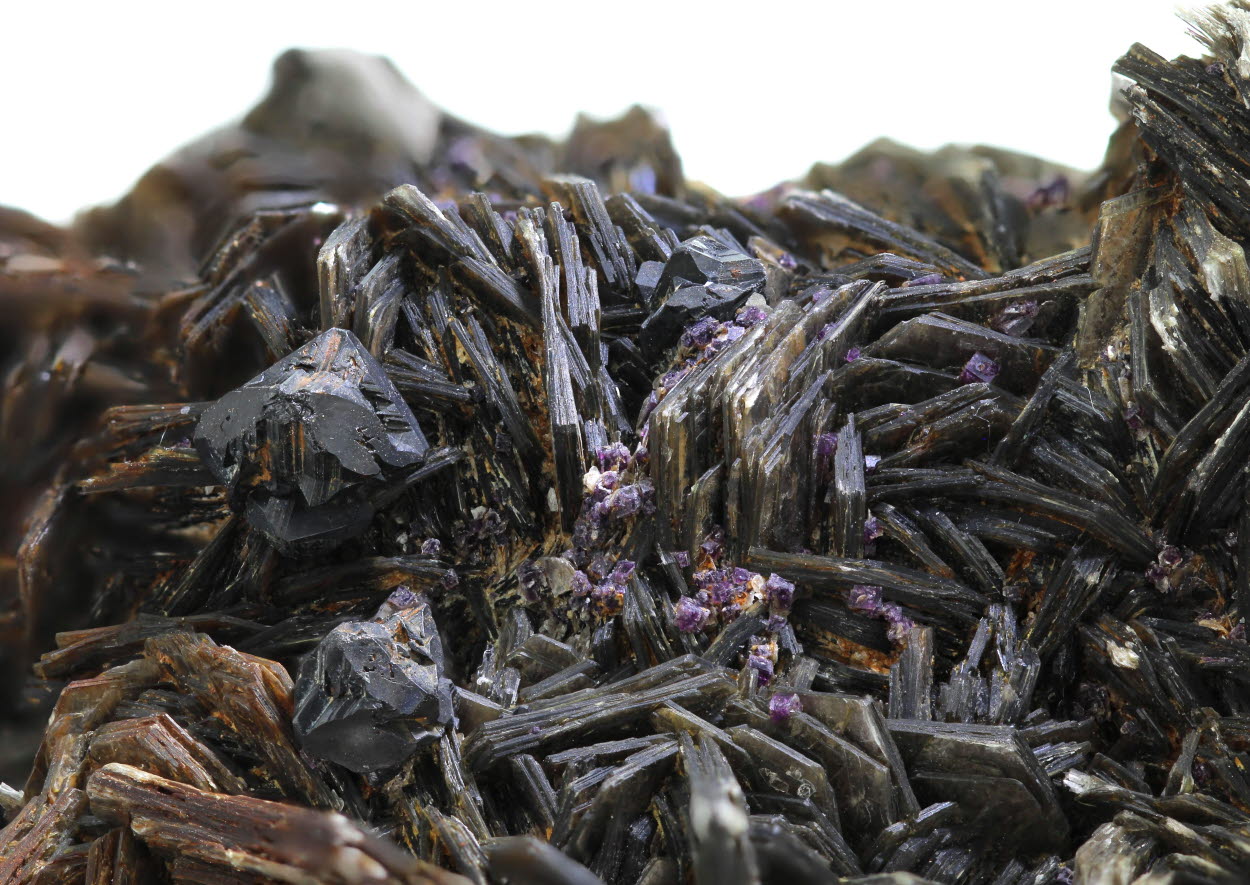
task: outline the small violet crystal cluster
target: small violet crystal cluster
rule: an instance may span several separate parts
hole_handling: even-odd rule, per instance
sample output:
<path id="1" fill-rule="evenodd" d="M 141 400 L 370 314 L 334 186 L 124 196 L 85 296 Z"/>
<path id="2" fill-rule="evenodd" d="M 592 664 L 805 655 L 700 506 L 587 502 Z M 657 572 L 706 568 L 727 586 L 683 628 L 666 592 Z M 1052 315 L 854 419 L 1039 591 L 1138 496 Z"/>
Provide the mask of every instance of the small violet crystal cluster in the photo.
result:
<path id="1" fill-rule="evenodd" d="M 572 580 L 572 596 L 594 615 L 606 617 L 620 612 L 635 563 L 609 553 L 613 541 L 621 538 L 634 518 L 655 513 L 654 489 L 645 472 L 648 456 L 645 435 L 632 454 L 623 443 L 614 443 L 598 448 L 595 453 L 595 463 L 584 477 L 585 498 L 573 528 L 572 545 L 563 555 L 575 568 Z"/>
<path id="2" fill-rule="evenodd" d="M 733 320 L 724 322 L 711 317 L 704 317 L 684 330 L 679 340 L 678 367 L 660 376 L 656 386 L 642 407 L 641 420 L 645 421 L 668 393 L 693 369 L 713 358 L 727 346 L 742 337 L 746 331 L 768 317 L 767 311 L 759 307 L 748 305 L 738 310 Z"/>
<path id="3" fill-rule="evenodd" d="M 868 585 L 854 585 L 845 592 L 845 599 L 852 610 L 862 612 L 886 621 L 888 625 L 887 634 L 891 642 L 897 644 L 903 643 L 908 633 L 915 624 L 906 616 L 900 606 L 883 600 L 881 587 Z"/>
<path id="4" fill-rule="evenodd" d="M 654 514 L 654 488 L 646 473 L 648 461 L 648 425 L 643 423 L 639 443 L 633 452 L 619 441 L 599 448 L 594 453 L 595 463 L 583 478 L 585 496 L 572 532 L 572 545 L 563 555 L 575 568 L 571 584 L 573 598 L 581 601 L 587 613 L 606 618 L 621 612 L 635 562 L 615 557 L 610 551 L 636 516 Z M 694 367 L 711 359 L 768 315 L 762 308 L 747 306 L 739 310 L 733 320 L 724 323 L 706 316 L 686 329 L 679 338 L 680 367 L 663 375 L 643 408 L 644 420 L 674 386 Z M 522 589 L 540 584 L 534 562 L 526 562 L 517 570 Z M 702 629 L 702 623 L 688 629 Z"/>
<path id="5" fill-rule="evenodd" d="M 698 549 L 692 581 L 697 590 L 694 595 L 682 597 L 675 606 L 676 625 L 681 632 L 694 633 L 733 622 L 746 610 L 766 606 L 768 614 L 764 636 L 753 637 L 749 643 L 747 665 L 759 672 L 760 683 L 767 684 L 772 677 L 778 652 L 775 634 L 784 626 L 794 601 L 795 585 L 775 573 L 766 579 L 760 574 L 741 567 L 733 567 L 724 560 L 724 532 L 717 527 L 709 533 Z M 690 566 L 689 556 L 684 551 L 674 555 L 678 565 Z"/>

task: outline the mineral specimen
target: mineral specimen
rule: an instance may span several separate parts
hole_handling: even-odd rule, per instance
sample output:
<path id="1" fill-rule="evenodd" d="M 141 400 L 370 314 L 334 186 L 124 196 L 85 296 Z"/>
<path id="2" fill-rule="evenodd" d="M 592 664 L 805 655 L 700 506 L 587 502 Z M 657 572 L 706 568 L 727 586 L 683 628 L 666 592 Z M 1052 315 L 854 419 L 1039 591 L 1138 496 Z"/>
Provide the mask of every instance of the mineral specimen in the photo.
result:
<path id="1" fill-rule="evenodd" d="M 429 447 L 412 412 L 382 368 L 350 331 L 332 328 L 202 411 L 194 435 L 195 448 L 224 487 L 232 506 L 244 512 L 251 524 L 279 546 L 312 540 L 329 540 L 360 533 L 374 515 L 366 484 L 381 486 L 385 473 L 420 462 Z"/>
<path id="2" fill-rule="evenodd" d="M 661 270 L 654 289 L 647 300 L 653 311 L 643 322 L 639 335 L 639 341 L 644 353 L 651 357 L 657 357 L 681 336 L 684 328 L 693 326 L 682 341 L 688 345 L 697 342 L 701 334 L 707 338 L 701 342 L 705 347 L 710 341 L 714 324 L 708 326 L 708 320 L 724 320 L 730 318 L 752 293 L 763 287 L 765 278 L 762 262 L 707 235 L 699 235 L 681 243 L 673 252 Z"/>
<path id="3" fill-rule="evenodd" d="M 296 685 L 293 728 L 305 751 L 360 773 L 399 767 L 423 743 L 435 740 L 452 718 L 451 684 L 443 674 L 444 653 L 430 605 L 403 587 L 394 593 L 374 621 L 344 622 L 333 628 L 303 662 Z"/>
<path id="4" fill-rule="evenodd" d="M 1136 45 L 1115 66 L 1130 84 L 1102 168 L 1088 174 L 997 149 L 949 147 L 928 155 L 884 141 L 757 196 L 734 201 L 686 180 L 665 130 L 642 108 L 607 123 L 581 118 L 567 141 L 493 135 L 440 112 L 381 59 L 297 50 L 278 59 L 272 92 L 245 117 L 157 165 L 118 205 L 90 211 L 68 230 L 0 209 L 0 349 L 7 361 L 0 429 L 0 884 L 33 882 L 630 883 L 1237 883 L 1250 867 L 1250 481 L 1250 110 L 1250 6 L 1240 3 L 1191 17 L 1208 56 L 1168 61 Z"/>

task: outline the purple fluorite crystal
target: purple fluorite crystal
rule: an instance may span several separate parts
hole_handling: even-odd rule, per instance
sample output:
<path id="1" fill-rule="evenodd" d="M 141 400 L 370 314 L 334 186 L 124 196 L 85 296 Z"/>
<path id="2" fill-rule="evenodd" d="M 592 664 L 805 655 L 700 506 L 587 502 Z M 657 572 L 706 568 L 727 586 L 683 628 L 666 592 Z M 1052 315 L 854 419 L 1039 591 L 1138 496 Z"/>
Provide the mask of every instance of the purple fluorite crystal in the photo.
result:
<path id="1" fill-rule="evenodd" d="M 786 721 L 794 714 L 802 711 L 802 702 L 796 693 L 779 693 L 773 695 L 769 701 L 769 712 L 771 721 L 775 724 L 780 724 Z"/>
<path id="2" fill-rule="evenodd" d="M 962 383 L 991 383 L 999 373 L 1000 368 L 998 363 L 984 354 L 976 351 L 963 367 L 958 380 Z"/>
<path id="3" fill-rule="evenodd" d="M 793 604 L 795 585 L 774 573 L 769 576 L 765 584 L 765 588 L 772 610 L 779 612 L 788 612 Z"/>
<path id="4" fill-rule="evenodd" d="M 617 442 L 596 449 L 595 456 L 601 470 L 617 470 L 625 468 L 630 462 L 630 451 L 624 444 Z"/>
<path id="5" fill-rule="evenodd" d="M 681 334 L 680 343 L 683 348 L 699 348 L 706 347 L 712 340 L 719 330 L 720 325 L 718 321 L 711 317 L 704 317 L 688 328 Z"/>
<path id="6" fill-rule="evenodd" d="M 822 433 L 817 436 L 815 446 L 817 456 L 821 459 L 830 459 L 836 450 L 838 443 L 838 433 Z"/>
<path id="7" fill-rule="evenodd" d="M 1027 202 L 1030 209 L 1039 209 L 1062 205 L 1068 201 L 1071 188 L 1069 180 L 1065 175 L 1059 175 L 1050 182 L 1037 188 L 1029 197 Z"/>
<path id="8" fill-rule="evenodd" d="M 883 616 L 887 623 L 887 636 L 891 642 L 897 645 L 902 643 L 915 625 L 913 621 L 903 613 L 901 607 L 893 603 L 884 603 L 883 608 Z"/>
<path id="9" fill-rule="evenodd" d="M 700 604 L 691 597 L 682 597 L 677 603 L 675 608 L 676 612 L 675 622 L 678 629 L 685 633 L 693 633 L 702 630 L 708 622 L 711 613 L 710 609 Z"/>
<path id="10" fill-rule="evenodd" d="M 744 328 L 749 328 L 766 319 L 769 314 L 761 308 L 753 306 L 748 306 L 739 310 L 734 322 L 738 325 Z"/>
<path id="11" fill-rule="evenodd" d="M 774 675 L 775 667 L 771 649 L 767 644 L 757 643 L 751 646 L 746 665 L 759 673 L 758 679 L 761 685 L 767 685 Z"/>
<path id="12" fill-rule="evenodd" d="M 866 544 L 870 544 L 884 535 L 884 529 L 879 519 L 874 516 L 869 516 L 865 519 L 864 526 L 864 540 Z"/>
<path id="13" fill-rule="evenodd" d="M 855 611 L 860 611 L 886 621 L 888 638 L 895 644 L 901 643 L 914 625 L 911 619 L 907 617 L 899 605 L 883 600 L 881 587 L 868 585 L 855 585 L 845 592 L 848 607 Z"/>
<path id="14" fill-rule="evenodd" d="M 636 485 L 627 485 L 613 491 L 609 497 L 599 505 L 602 513 L 612 520 L 622 520 L 637 513 L 642 508 L 642 498 L 640 488 Z"/>
<path id="15" fill-rule="evenodd" d="M 722 539 L 714 536 L 710 536 L 700 545 L 700 549 L 709 557 L 714 559 L 719 557 L 722 553 L 723 547 Z"/>
<path id="16" fill-rule="evenodd" d="M 881 588 L 877 586 L 865 585 L 853 585 L 845 594 L 848 605 L 853 611 L 860 611 L 875 616 L 882 614 L 882 607 Z"/>
<path id="17" fill-rule="evenodd" d="M 541 568 L 532 560 L 527 560 L 517 567 L 517 577 L 522 596 L 527 602 L 536 602 L 539 598 L 544 575 Z"/>
<path id="18" fill-rule="evenodd" d="M 1140 407 L 1135 404 L 1129 404 L 1124 413 L 1125 420 L 1130 430 L 1137 432 L 1144 429 L 1144 424 Z"/>
<path id="19" fill-rule="evenodd" d="M 617 562 L 609 576 L 609 580 L 616 584 L 622 585 L 627 583 L 635 569 L 635 563 L 629 560 L 622 559 Z"/>
<path id="20" fill-rule="evenodd" d="M 989 321 L 990 327 L 999 332 L 1015 337 L 1023 336 L 1033 325 L 1039 313 L 1039 304 L 1034 300 L 1027 300 L 1007 305 Z"/>

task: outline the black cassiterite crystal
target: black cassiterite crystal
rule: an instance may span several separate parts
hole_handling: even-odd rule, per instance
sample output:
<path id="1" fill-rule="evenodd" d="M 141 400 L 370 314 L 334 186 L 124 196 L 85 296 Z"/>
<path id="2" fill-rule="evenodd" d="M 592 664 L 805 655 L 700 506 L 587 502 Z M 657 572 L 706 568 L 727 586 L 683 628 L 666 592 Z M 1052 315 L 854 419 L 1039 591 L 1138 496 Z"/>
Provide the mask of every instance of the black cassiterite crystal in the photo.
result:
<path id="1" fill-rule="evenodd" d="M 687 286 L 714 284 L 733 287 L 749 292 L 758 290 L 764 285 L 765 276 L 762 262 L 741 252 L 738 247 L 729 245 L 705 234 L 701 234 L 679 244 L 665 264 L 657 282 L 656 297 L 661 300 L 671 293 Z"/>
<path id="2" fill-rule="evenodd" d="M 362 774 L 399 767 L 421 744 L 435 740 L 452 717 L 451 683 L 444 675 L 444 651 L 429 603 L 401 587 L 374 620 L 341 623 L 320 642 L 315 652 L 304 659 L 295 688 L 294 730 L 305 752 Z"/>
<path id="3" fill-rule="evenodd" d="M 682 330 L 705 316 L 720 320 L 730 319 L 751 294 L 761 289 L 766 281 L 762 262 L 702 233 L 682 243 L 675 249 L 660 273 L 651 300 L 654 309 L 644 322 L 639 337 L 644 354 L 654 358 L 678 340 Z"/>
<path id="4" fill-rule="evenodd" d="M 194 438 L 196 448 L 215 475 L 226 485 L 232 506 L 244 512 L 250 523 L 280 545 L 340 539 L 362 531 L 374 514 L 368 492 L 380 486 L 390 471 L 420 462 L 429 447 L 412 412 L 382 368 L 350 331 L 331 328 L 207 408 L 199 419 Z"/>

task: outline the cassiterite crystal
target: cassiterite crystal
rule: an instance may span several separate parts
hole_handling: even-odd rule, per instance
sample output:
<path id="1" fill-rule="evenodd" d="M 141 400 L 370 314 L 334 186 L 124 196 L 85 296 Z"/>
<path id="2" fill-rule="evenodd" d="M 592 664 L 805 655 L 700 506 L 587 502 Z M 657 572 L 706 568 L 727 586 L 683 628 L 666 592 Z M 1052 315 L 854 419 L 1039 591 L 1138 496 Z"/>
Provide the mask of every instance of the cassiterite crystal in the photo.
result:
<path id="1" fill-rule="evenodd" d="M 332 328 L 202 411 L 193 438 L 203 461 L 224 486 L 231 501 L 255 527 L 278 544 L 337 539 L 362 532 L 374 513 L 368 488 L 378 488 L 398 469 L 420 462 L 429 447 L 413 413 L 383 369 L 350 331 Z"/>
<path id="2" fill-rule="evenodd" d="M 0 209 L 0 351 L 7 361 L 0 420 L 0 882 L 594 883 L 828 883 L 1239 883 L 1250 866 L 1250 480 L 1250 110 L 1250 13 L 1228 6 L 1192 18 L 1208 56 L 1170 62 L 1136 45 L 1115 66 L 1128 82 L 1104 166 L 1089 174 L 997 149 L 948 147 L 929 155 L 886 142 L 741 201 L 688 182 L 664 127 L 639 107 L 610 122 L 581 119 L 566 141 L 490 134 L 436 109 L 380 58 L 296 50 L 278 60 L 272 92 L 248 114 L 157 166 L 121 201 L 62 229 Z"/>
<path id="3" fill-rule="evenodd" d="M 400 767 L 422 743 L 435 741 L 453 716 L 451 684 L 444 674 L 444 652 L 429 602 L 402 588 L 395 592 L 373 620 L 341 623 L 324 637 L 314 653 L 304 659 L 296 684 L 293 728 L 305 752 L 361 774 Z"/>
<path id="4" fill-rule="evenodd" d="M 685 347 L 711 344 L 716 321 L 732 318 L 752 293 L 762 288 L 765 282 L 765 272 L 760 261 L 707 235 L 700 235 L 682 243 L 674 250 L 660 273 L 652 299 L 654 304 L 651 314 L 644 320 L 638 339 L 644 353 L 657 357 L 679 337 Z M 753 314 L 745 316 L 749 324 L 757 320 Z"/>

